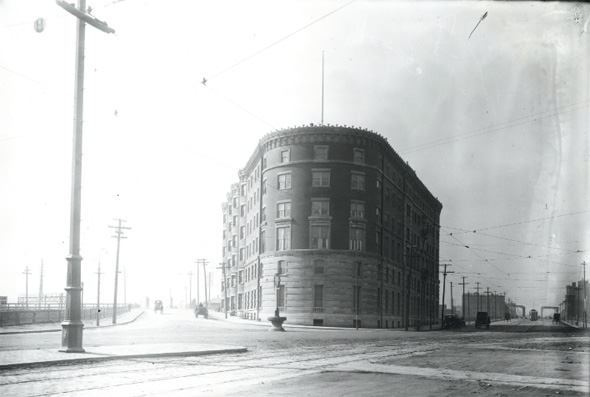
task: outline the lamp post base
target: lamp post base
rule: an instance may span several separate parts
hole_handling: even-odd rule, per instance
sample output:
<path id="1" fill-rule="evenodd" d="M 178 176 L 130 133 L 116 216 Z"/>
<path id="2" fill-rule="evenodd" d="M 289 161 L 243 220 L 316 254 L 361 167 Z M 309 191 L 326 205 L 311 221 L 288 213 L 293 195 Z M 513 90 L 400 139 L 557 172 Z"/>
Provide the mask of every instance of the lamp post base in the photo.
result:
<path id="1" fill-rule="evenodd" d="M 69 353 L 82 353 L 86 351 L 82 348 L 83 330 L 84 324 L 81 322 L 66 321 L 61 324 L 62 326 L 62 348 L 58 351 Z"/>
<path id="2" fill-rule="evenodd" d="M 274 316 L 272 317 L 268 317 L 268 321 L 271 321 L 272 327 L 268 330 L 271 331 L 285 331 L 283 327 L 282 326 L 283 322 L 287 320 L 287 317 Z"/>

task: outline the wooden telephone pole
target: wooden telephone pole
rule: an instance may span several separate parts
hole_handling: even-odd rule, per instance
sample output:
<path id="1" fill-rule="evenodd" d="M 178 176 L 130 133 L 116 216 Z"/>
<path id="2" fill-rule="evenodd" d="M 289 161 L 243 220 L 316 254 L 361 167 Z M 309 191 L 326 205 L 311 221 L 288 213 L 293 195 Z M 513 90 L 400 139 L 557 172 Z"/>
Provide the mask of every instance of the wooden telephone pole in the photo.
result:
<path id="1" fill-rule="evenodd" d="M 123 235 L 123 229 L 131 230 L 131 227 L 125 227 L 121 226 L 121 222 L 127 222 L 118 218 L 118 226 L 108 226 L 111 228 L 118 229 L 115 231 L 116 235 L 111 237 L 117 239 L 117 247 L 116 262 L 114 292 L 113 309 L 112 324 L 116 324 L 117 318 L 117 303 L 118 285 L 119 263 L 120 241 L 122 239 L 127 239 Z"/>
<path id="2" fill-rule="evenodd" d="M 445 304 L 444 306 L 445 296 L 446 276 L 448 274 L 455 273 L 452 271 L 447 271 L 447 266 L 451 266 L 453 264 L 442 264 L 438 266 L 444 266 L 443 276 L 443 289 L 441 315 L 441 327 L 442 327 L 444 320 L 444 312 Z"/>

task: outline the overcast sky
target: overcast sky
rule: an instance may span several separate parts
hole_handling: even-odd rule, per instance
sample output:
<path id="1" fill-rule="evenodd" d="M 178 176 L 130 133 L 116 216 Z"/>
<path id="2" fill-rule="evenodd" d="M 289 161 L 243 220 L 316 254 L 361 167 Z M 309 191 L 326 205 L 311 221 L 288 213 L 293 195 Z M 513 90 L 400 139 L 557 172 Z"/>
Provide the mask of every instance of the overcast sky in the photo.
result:
<path id="1" fill-rule="evenodd" d="M 589 115 L 590 6 L 580 3 L 530 2 L 254 1 L 223 1 L 87 0 L 93 14 L 117 31 L 111 36 L 88 25 L 86 32 L 81 248 L 85 302 L 95 302 L 98 262 L 102 262 L 101 302 L 112 302 L 116 247 L 111 226 L 121 217 L 131 229 L 121 243 L 120 266 L 126 270 L 127 302 L 142 302 L 145 297 L 183 302 L 196 259 L 206 258 L 212 272 L 221 259 L 221 203 L 262 136 L 277 129 L 321 121 L 322 51 L 325 57 L 325 123 L 363 127 L 384 135 L 442 204 L 440 263 L 451 263 L 454 298 L 458 300 L 463 275 L 471 292 L 477 283 L 528 307 L 553 306 L 564 300 L 565 285 L 582 277 L 582 261 L 590 262 Z M 30 268 L 29 293 L 37 294 L 42 260 L 45 293 L 61 293 L 66 283 L 71 176 L 76 19 L 50 0 L 0 0 L 0 293 L 14 303 L 25 290 L 25 267 Z M 41 17 L 47 22 L 43 32 L 36 33 L 33 22 Z M 216 274 L 213 293 L 220 290 Z"/>

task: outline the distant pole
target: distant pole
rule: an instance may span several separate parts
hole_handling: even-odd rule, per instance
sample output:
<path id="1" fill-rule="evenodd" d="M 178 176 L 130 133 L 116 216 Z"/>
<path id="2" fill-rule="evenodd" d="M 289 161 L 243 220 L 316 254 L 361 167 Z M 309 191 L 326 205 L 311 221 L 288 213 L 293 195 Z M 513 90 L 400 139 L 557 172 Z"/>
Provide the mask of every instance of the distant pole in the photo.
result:
<path id="1" fill-rule="evenodd" d="M 453 283 L 451 280 L 451 314 L 455 314 L 455 307 L 453 303 Z"/>
<path id="2" fill-rule="evenodd" d="M 447 266 L 451 266 L 453 264 L 442 264 L 438 266 L 444 266 L 443 276 L 443 292 L 442 296 L 441 317 L 441 328 L 444 321 L 445 297 L 446 277 L 447 274 L 454 273 L 453 271 L 447 271 Z"/>
<path id="3" fill-rule="evenodd" d="M 496 318 L 500 317 L 497 309 L 497 291 L 495 291 L 493 292 L 494 300 L 494 313 Z"/>
<path id="4" fill-rule="evenodd" d="M 102 272 L 101 271 L 101 265 L 100 258 L 99 258 L 97 275 L 98 277 L 97 296 L 97 321 L 96 323 L 97 327 L 100 326 L 100 311 L 101 313 L 100 304 L 100 281 Z"/>
<path id="5" fill-rule="evenodd" d="M 480 311 L 480 296 L 479 291 L 481 287 L 480 286 L 481 283 L 480 282 L 476 282 L 477 286 L 476 288 L 477 292 L 476 301 L 477 302 L 476 305 L 477 311 Z"/>
<path id="6" fill-rule="evenodd" d="M 192 308 L 192 280 L 193 272 L 191 271 L 188 273 L 189 277 L 189 307 Z"/>
<path id="7" fill-rule="evenodd" d="M 586 279 L 585 274 L 586 264 L 584 261 L 581 265 L 583 266 L 584 272 L 583 280 L 584 296 L 584 317 L 583 315 L 584 328 L 587 328 L 587 304 L 586 285 Z"/>
<path id="8" fill-rule="evenodd" d="M 28 310 L 29 305 L 28 304 L 28 296 L 29 298 L 28 289 L 28 284 L 29 275 L 32 274 L 29 270 L 29 267 L 27 266 L 24 272 L 21 273 L 26 275 L 26 289 L 25 302 L 25 306 Z"/>
<path id="9" fill-rule="evenodd" d="M 120 243 L 120 239 L 127 239 L 123 235 L 123 229 L 130 230 L 132 228 L 121 226 L 121 223 L 126 221 L 119 218 L 118 221 L 118 226 L 107 226 L 110 228 L 118 229 L 115 231 L 116 235 L 111 237 L 117 239 L 116 267 L 115 272 L 114 296 L 113 305 L 113 311 L 112 324 L 116 324 L 117 318 L 117 305 L 118 283 L 119 265 Z"/>
<path id="10" fill-rule="evenodd" d="M 203 276 L 204 283 L 204 287 L 205 287 L 204 291 L 205 299 L 205 307 L 208 307 L 207 290 L 207 279 L 206 266 L 208 262 L 204 259 L 202 261 L 204 277 Z"/>
<path id="11" fill-rule="evenodd" d="M 40 277 L 39 293 L 38 302 L 38 308 L 41 309 L 43 296 L 44 295 L 43 290 L 43 268 L 44 264 L 43 263 L 43 258 L 41 262 Z"/>
<path id="12" fill-rule="evenodd" d="M 227 284 L 225 265 L 225 264 L 224 260 L 221 264 L 222 268 L 223 280 L 224 302 L 223 302 L 225 317 L 227 320 L 227 298 L 228 300 L 227 294 L 228 282 Z"/>
<path id="13" fill-rule="evenodd" d="M 66 259 L 68 263 L 67 272 L 67 284 L 65 288 L 67 294 L 65 319 L 62 323 L 62 348 L 58 351 L 65 352 L 85 352 L 82 346 L 83 332 L 83 324 L 81 320 L 81 273 L 80 238 L 81 206 L 82 139 L 83 135 L 83 96 L 85 45 L 85 27 L 87 23 L 106 33 L 114 33 L 113 29 L 108 27 L 105 23 L 100 21 L 86 13 L 86 0 L 78 0 L 78 6 L 76 7 L 61 0 L 56 0 L 56 3 L 77 18 L 76 58 L 74 94 L 74 127 L 72 173 L 72 181 L 70 207 L 70 252 Z"/>
<path id="14" fill-rule="evenodd" d="M 199 286 L 200 288 L 199 266 L 201 262 L 201 259 L 197 259 L 194 263 L 196 263 L 197 267 L 196 276 L 197 277 L 196 282 L 196 305 L 198 306 L 200 302 L 200 293 Z"/>
<path id="15" fill-rule="evenodd" d="M 468 319 L 465 316 L 465 286 L 469 284 L 465 282 L 466 277 L 464 276 L 462 276 L 463 282 L 458 284 L 463 286 L 462 303 L 462 311 L 463 319 L 466 320 Z M 468 302 L 467 305 L 469 304 Z"/>
<path id="16" fill-rule="evenodd" d="M 211 300 L 211 296 L 210 298 L 211 292 L 211 284 L 213 275 L 212 272 L 208 272 L 208 279 L 207 277 L 208 283 L 208 290 L 207 301 L 210 302 Z"/>
<path id="17" fill-rule="evenodd" d="M 490 306 L 489 297 L 490 293 L 489 291 L 489 287 L 487 287 L 487 289 L 485 293 L 486 293 L 487 297 L 487 303 L 486 310 L 489 316 L 490 312 Z"/>
<path id="18" fill-rule="evenodd" d="M 321 106 L 321 125 L 325 124 L 324 123 L 324 51 L 322 51 L 322 87 Z"/>

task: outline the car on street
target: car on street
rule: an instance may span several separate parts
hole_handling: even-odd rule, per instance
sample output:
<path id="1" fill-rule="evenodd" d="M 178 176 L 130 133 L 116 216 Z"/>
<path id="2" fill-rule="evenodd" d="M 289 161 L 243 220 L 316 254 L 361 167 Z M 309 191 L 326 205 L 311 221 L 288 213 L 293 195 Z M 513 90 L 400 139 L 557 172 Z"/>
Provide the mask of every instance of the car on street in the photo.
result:
<path id="1" fill-rule="evenodd" d="M 160 300 L 156 300 L 154 304 L 154 311 L 155 313 L 159 311 L 161 315 L 163 312 L 163 302 Z"/>
<path id="2" fill-rule="evenodd" d="M 445 315 L 442 326 L 443 329 L 458 328 L 465 326 L 465 321 L 461 318 L 456 315 L 450 314 L 452 315 Z"/>
<path id="3" fill-rule="evenodd" d="M 480 328 L 485 325 L 486 328 L 490 328 L 489 327 L 491 320 L 487 312 L 477 312 L 477 314 L 475 324 L 475 328 Z"/>
<path id="4" fill-rule="evenodd" d="M 201 302 L 194 310 L 195 317 L 199 319 L 199 315 L 202 315 L 205 319 L 208 318 L 208 310 Z"/>

